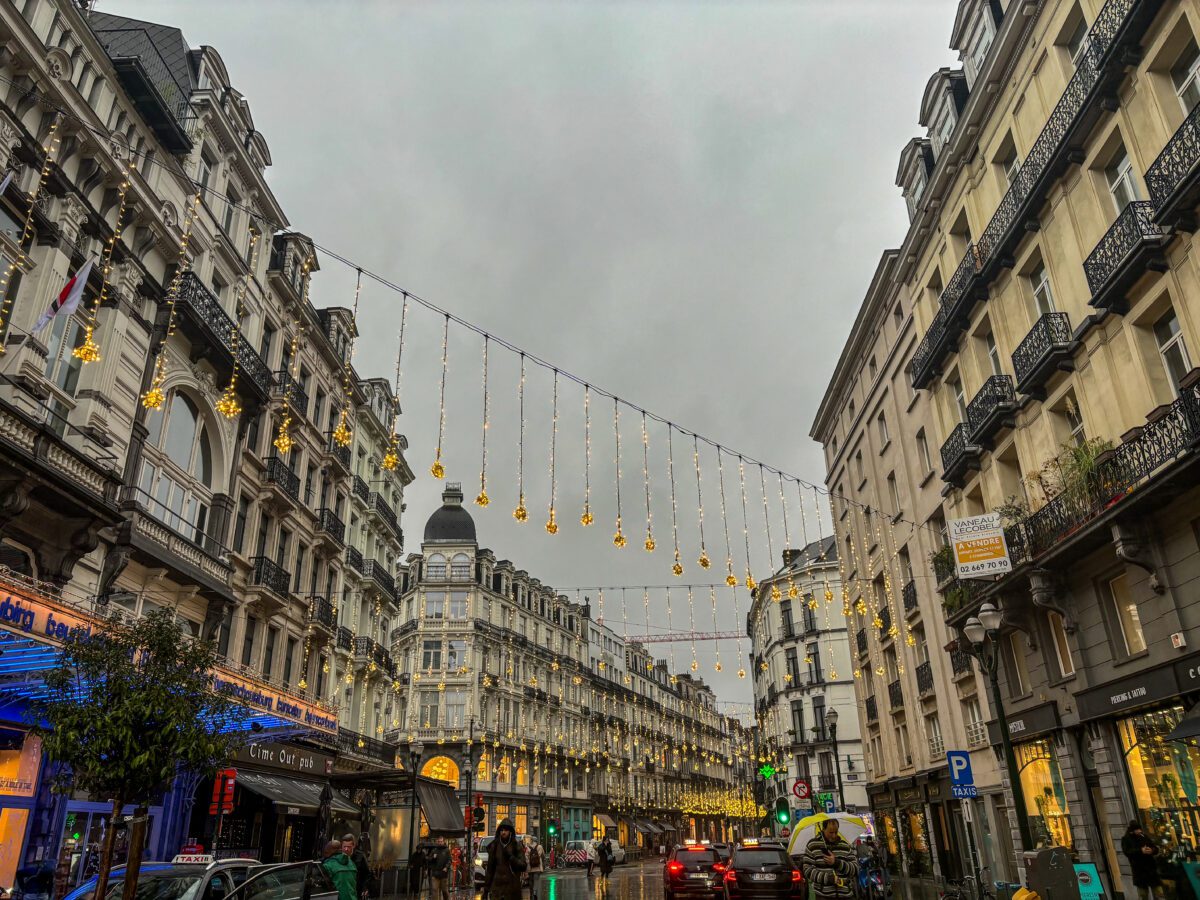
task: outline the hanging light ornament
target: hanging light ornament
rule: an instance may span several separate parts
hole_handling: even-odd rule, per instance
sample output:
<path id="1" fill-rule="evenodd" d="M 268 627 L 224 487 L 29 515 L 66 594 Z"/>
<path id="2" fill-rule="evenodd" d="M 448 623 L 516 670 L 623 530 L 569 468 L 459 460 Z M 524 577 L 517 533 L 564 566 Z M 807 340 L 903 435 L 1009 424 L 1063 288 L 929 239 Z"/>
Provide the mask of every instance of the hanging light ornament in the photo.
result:
<path id="1" fill-rule="evenodd" d="M 520 523 L 528 521 L 528 512 L 525 506 L 525 498 L 523 488 L 524 462 L 524 442 L 525 420 L 524 405 L 526 372 L 525 371 L 525 355 L 523 351 L 520 355 L 519 409 L 518 476 L 518 487 L 519 499 L 517 507 L 513 510 L 513 518 Z"/>
<path id="2" fill-rule="evenodd" d="M 399 466 L 400 460 L 398 426 L 398 420 L 401 410 L 401 365 L 409 295 L 404 291 L 398 342 L 398 350 L 396 359 L 393 404 L 388 448 L 381 462 L 381 467 L 388 471 L 393 471 Z"/>
<path id="3" fill-rule="evenodd" d="M 550 452 L 549 472 L 550 476 L 550 497 L 547 521 L 544 528 L 551 536 L 558 532 L 555 504 L 556 500 L 556 447 L 558 412 L 558 370 L 554 369 L 553 374 L 552 429 Z"/>
<path id="4" fill-rule="evenodd" d="M 668 674 L 671 684 L 677 683 L 677 678 L 674 648 L 674 642 L 668 643 Z M 666 608 L 668 623 L 668 633 L 673 633 L 672 606 L 672 589 L 668 586 L 666 589 Z"/>
<path id="5" fill-rule="evenodd" d="M 704 535 L 704 524 L 702 494 L 702 483 L 701 469 L 698 450 L 698 436 L 693 432 L 693 458 L 695 471 L 697 492 L 697 508 L 700 543 L 701 547 L 698 562 L 701 568 L 707 570 L 711 565 L 711 561 L 707 553 Z"/>
<path id="6" fill-rule="evenodd" d="M 288 378 L 286 388 L 283 395 L 282 414 L 278 430 L 273 445 L 280 454 L 285 456 L 293 449 L 295 442 L 291 435 L 290 430 L 292 422 L 291 399 L 297 375 L 296 369 L 299 363 L 298 345 L 301 327 L 300 321 L 296 319 L 290 346 L 290 355 L 291 367 L 288 371 Z M 305 275 L 307 279 L 307 270 Z"/>
<path id="7" fill-rule="evenodd" d="M 450 319 L 449 314 L 445 314 L 442 347 L 442 366 L 439 403 L 439 416 L 438 439 L 435 460 L 430 468 L 430 475 L 436 479 L 441 479 L 445 477 L 445 469 L 441 461 L 446 417 L 445 394 L 448 358 L 448 332 Z"/>
<path id="8" fill-rule="evenodd" d="M 621 488 L 620 439 L 619 420 L 619 401 L 614 397 L 614 432 L 616 452 L 615 465 L 616 509 L 616 531 L 613 538 L 614 545 L 619 548 L 624 548 L 628 542 L 622 531 Z"/>
<path id="9" fill-rule="evenodd" d="M 650 500 L 651 490 L 648 463 L 648 442 L 647 419 L 644 409 L 641 416 L 641 427 L 643 450 L 643 473 L 645 496 L 646 518 L 646 534 L 644 545 L 645 552 L 654 552 L 656 545 L 652 531 L 652 516 Z"/>
<path id="10" fill-rule="evenodd" d="M 727 555 L 727 573 L 725 581 L 728 586 L 735 588 L 738 584 L 738 580 L 733 570 L 733 562 L 729 532 L 725 489 L 723 473 L 723 464 L 722 449 L 718 444 L 717 449 L 721 508 L 721 512 Z"/>
<path id="11" fill-rule="evenodd" d="M 731 588 L 732 599 L 735 611 L 735 621 L 740 622 L 742 621 L 740 613 L 740 599 L 736 590 Z M 742 641 L 742 630 L 738 629 L 737 646 L 736 652 L 739 664 L 743 658 Z M 744 665 L 739 665 L 737 675 L 740 680 L 746 678 L 746 671 Z"/>
<path id="12" fill-rule="evenodd" d="M 237 384 L 240 366 L 239 342 L 241 338 L 241 323 L 245 316 L 245 298 L 256 271 L 259 235 L 255 228 L 249 228 L 249 262 L 235 298 L 235 320 L 230 327 L 230 342 L 232 359 L 231 374 L 219 400 L 215 404 L 216 409 L 224 418 L 232 420 L 240 416 L 242 409 L 237 393 Z"/>
<path id="13" fill-rule="evenodd" d="M 590 508 L 590 460 L 591 454 L 590 431 L 590 385 L 585 384 L 584 404 L 585 422 L 585 498 L 583 511 L 580 518 L 581 525 L 585 527 L 592 525 L 595 520 Z"/>
<path id="14" fill-rule="evenodd" d="M 158 344 L 157 355 L 149 388 L 141 397 L 142 406 L 150 411 L 160 409 L 165 401 L 165 393 L 163 386 L 166 376 L 166 349 L 169 339 L 174 335 L 176 324 L 176 304 L 184 275 L 190 270 L 191 263 L 188 254 L 191 233 L 201 202 L 201 193 L 197 192 L 194 196 L 192 205 L 185 217 L 179 247 L 179 256 L 176 271 L 168 288 L 168 315 L 163 335 Z"/>
<path id="15" fill-rule="evenodd" d="M 711 585 L 709 587 L 712 611 L 713 629 L 714 637 L 713 642 L 715 654 L 715 659 L 714 670 L 719 673 L 723 669 L 720 657 L 720 647 L 718 638 L 716 636 L 719 631 L 717 619 L 717 605 L 716 590 L 715 586 Z"/>
<path id="16" fill-rule="evenodd" d="M 673 544 L 674 548 L 672 572 L 676 576 L 682 576 L 684 571 L 681 561 L 678 533 L 676 489 L 673 460 L 673 434 L 674 426 L 668 422 L 668 462 L 670 486 Z"/>
<path id="17" fill-rule="evenodd" d="M 361 288 L 362 269 L 358 268 L 357 273 L 351 320 L 354 330 L 343 363 L 343 399 L 337 424 L 331 435 L 334 442 L 341 447 L 349 447 L 353 439 L 353 431 L 350 425 L 350 414 L 353 390 L 352 377 L 352 363 L 358 328 L 357 318 Z M 307 284 L 304 292 L 307 294 Z"/>
<path id="18" fill-rule="evenodd" d="M 743 530 L 745 557 L 745 584 L 748 590 L 753 593 L 756 589 L 757 585 L 752 575 L 750 559 L 750 549 L 748 533 L 748 521 L 745 484 L 744 461 L 743 457 L 739 454 L 738 459 L 738 467 L 742 510 L 743 516 Z"/>
<path id="19" fill-rule="evenodd" d="M 7 266 L 0 281 L 0 297 L 4 297 L 0 305 L 0 331 L 9 324 L 9 316 L 14 299 L 8 290 L 13 274 L 24 267 L 28 258 L 27 247 L 33 238 L 33 221 L 39 196 L 48 182 L 60 144 L 59 129 L 64 113 L 56 112 L 49 126 L 43 149 L 44 158 L 39 177 L 30 194 L 15 258 Z M 7 352 L 5 347 L 0 342 L 0 356 Z"/>
<path id="20" fill-rule="evenodd" d="M 107 298 L 113 258 L 116 247 L 121 239 L 127 194 L 135 167 L 131 160 L 118 189 L 118 208 L 113 233 L 106 242 L 101 265 L 102 282 L 101 287 L 91 306 L 82 342 L 72 351 L 72 355 L 84 364 L 98 361 L 101 357 L 100 347 L 93 339 L 99 310 Z"/>
<path id="21" fill-rule="evenodd" d="M 696 672 L 699 668 L 695 640 L 694 598 L 693 588 L 690 584 L 688 587 L 688 599 L 689 621 L 690 645 L 692 660 L 690 666 L 691 672 Z"/>
<path id="22" fill-rule="evenodd" d="M 770 522 L 767 495 L 765 484 L 765 470 L 763 464 L 759 462 L 760 476 L 760 489 L 762 500 L 764 523 L 769 556 L 769 562 L 768 569 L 774 566 L 775 557 Z M 777 583 L 773 583 L 770 592 L 772 600 L 776 602 L 781 601 L 782 593 Z"/>
<path id="23" fill-rule="evenodd" d="M 481 453 L 480 490 L 474 502 L 481 507 L 489 506 L 490 500 L 486 491 L 487 469 L 487 436 L 489 428 L 490 404 L 488 385 L 488 362 L 489 336 L 485 334 L 484 338 L 482 356 L 482 389 L 483 405 L 481 435 Z"/>
<path id="24" fill-rule="evenodd" d="M 782 472 L 777 472 L 779 484 L 779 492 L 783 518 L 785 546 L 791 549 L 790 533 L 785 492 Z M 799 590 L 794 580 L 792 569 L 789 567 L 788 576 L 788 597 L 794 600 L 799 594 Z"/>

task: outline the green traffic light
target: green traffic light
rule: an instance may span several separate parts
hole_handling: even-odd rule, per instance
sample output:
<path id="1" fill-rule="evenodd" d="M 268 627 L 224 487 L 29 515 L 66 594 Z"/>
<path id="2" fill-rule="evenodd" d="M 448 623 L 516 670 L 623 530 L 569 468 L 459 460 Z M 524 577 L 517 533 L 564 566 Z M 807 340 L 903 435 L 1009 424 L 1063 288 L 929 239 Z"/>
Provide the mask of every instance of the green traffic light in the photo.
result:
<path id="1" fill-rule="evenodd" d="M 785 810 L 781 810 L 777 812 L 777 820 L 782 824 L 788 824 L 790 821 L 790 813 Z"/>

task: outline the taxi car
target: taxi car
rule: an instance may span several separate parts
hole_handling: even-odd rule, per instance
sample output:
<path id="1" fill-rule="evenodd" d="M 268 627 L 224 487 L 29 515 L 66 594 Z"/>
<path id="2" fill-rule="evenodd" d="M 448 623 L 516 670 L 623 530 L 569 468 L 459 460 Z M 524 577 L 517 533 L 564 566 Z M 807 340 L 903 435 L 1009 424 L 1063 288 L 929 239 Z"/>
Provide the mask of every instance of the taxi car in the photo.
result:
<path id="1" fill-rule="evenodd" d="M 775 842 L 762 842 L 748 839 L 735 846 L 722 879 L 725 900 L 802 900 L 806 895 L 802 872 L 783 847 Z"/>
<path id="2" fill-rule="evenodd" d="M 675 847 L 668 855 L 664 863 L 663 881 L 664 885 L 664 900 L 674 900 L 678 897 L 701 897 L 711 900 L 723 897 L 722 877 L 726 869 L 725 862 L 719 850 L 706 842 L 687 841 L 684 845 Z"/>

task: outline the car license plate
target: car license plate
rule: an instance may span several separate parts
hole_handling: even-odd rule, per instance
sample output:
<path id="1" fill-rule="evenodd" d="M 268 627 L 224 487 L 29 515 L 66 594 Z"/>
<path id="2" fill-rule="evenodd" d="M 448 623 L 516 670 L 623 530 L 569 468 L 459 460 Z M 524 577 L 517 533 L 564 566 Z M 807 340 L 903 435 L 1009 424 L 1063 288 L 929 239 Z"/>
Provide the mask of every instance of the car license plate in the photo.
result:
<path id="1" fill-rule="evenodd" d="M 699 872 L 689 873 L 689 878 L 695 880 L 706 880 L 710 877 L 708 873 Z"/>
<path id="2" fill-rule="evenodd" d="M 771 873 L 753 873 L 751 877 L 755 881 L 771 881 L 775 880 L 775 875 Z"/>

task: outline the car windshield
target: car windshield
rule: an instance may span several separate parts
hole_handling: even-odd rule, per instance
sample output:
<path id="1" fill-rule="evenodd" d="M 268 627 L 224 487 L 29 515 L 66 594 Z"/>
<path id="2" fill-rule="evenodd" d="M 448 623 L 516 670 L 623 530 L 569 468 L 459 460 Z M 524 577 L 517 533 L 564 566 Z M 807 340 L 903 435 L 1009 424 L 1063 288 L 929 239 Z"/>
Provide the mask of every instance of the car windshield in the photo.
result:
<path id="1" fill-rule="evenodd" d="M 787 856 L 781 850 L 764 848 L 762 849 L 741 849 L 736 851 L 733 862 L 735 867 L 742 866 L 752 867 L 774 865 L 788 865 Z"/>
<path id="2" fill-rule="evenodd" d="M 205 875 L 206 867 L 202 865 L 176 866 L 154 871 L 143 871 L 139 874 L 135 896 L 136 900 L 179 900 Z M 123 889 L 123 877 L 110 880 L 106 896 L 110 898 L 120 895 Z"/>
<path id="3" fill-rule="evenodd" d="M 675 851 L 675 859 L 684 866 L 684 870 L 693 871 L 712 866 L 718 860 L 718 855 L 708 847 L 703 849 L 688 849 Z"/>

